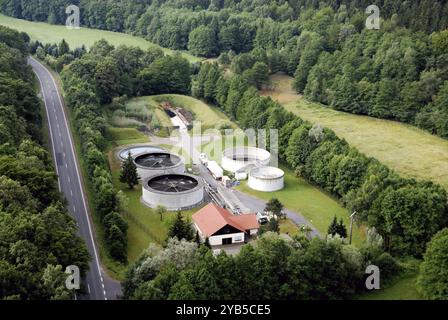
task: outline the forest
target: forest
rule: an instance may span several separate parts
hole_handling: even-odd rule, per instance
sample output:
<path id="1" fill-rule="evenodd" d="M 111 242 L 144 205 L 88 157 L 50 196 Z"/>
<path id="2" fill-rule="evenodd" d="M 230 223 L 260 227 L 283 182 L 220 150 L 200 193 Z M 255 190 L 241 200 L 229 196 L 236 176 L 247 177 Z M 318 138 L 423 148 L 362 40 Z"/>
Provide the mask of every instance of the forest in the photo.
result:
<path id="1" fill-rule="evenodd" d="M 231 54 L 231 62 L 239 67 L 231 70 L 241 73 L 250 68 L 257 62 L 265 63 L 270 73 L 283 72 L 295 77 L 294 88 L 309 99 L 342 111 L 409 123 L 448 139 L 448 115 L 446 102 L 448 98 L 448 31 L 442 31 L 448 27 L 448 2 L 431 0 L 423 1 L 373 1 L 381 10 L 381 30 L 370 30 L 365 28 L 366 15 L 364 11 L 372 1 L 311 1 L 303 0 L 287 1 L 181 0 L 84 1 L 74 2 L 80 6 L 82 24 L 88 27 L 116 31 L 122 31 L 141 36 L 164 47 L 180 50 L 188 50 L 193 54 L 205 57 L 214 57 Z M 69 2 L 65 0 L 47 2 L 2 0 L 0 4 L 1 11 L 10 16 L 36 21 L 45 21 L 56 24 L 64 24 L 66 19 L 65 8 Z"/>
<path id="2" fill-rule="evenodd" d="M 53 162 L 43 143 L 41 109 L 41 103 L 35 92 L 36 80 L 26 62 L 28 54 L 28 35 L 0 26 L 0 212 L 0 299 L 35 299 L 73 299 L 72 293 L 65 288 L 65 268 L 70 265 L 77 265 L 83 273 L 87 271 L 89 256 L 84 243 L 77 235 L 77 227 L 75 222 L 66 210 L 64 201 L 57 187 L 57 177 L 54 171 Z"/>
<path id="3" fill-rule="evenodd" d="M 102 107 L 121 108 L 121 98 L 166 93 L 191 94 L 219 107 L 242 128 L 280 129 L 279 156 L 295 173 L 332 194 L 351 212 L 357 211 L 359 222 L 376 229 L 381 244 L 369 242 L 364 248 L 356 249 L 340 242 L 298 238 L 289 242 L 268 234 L 261 238 L 258 247 L 247 246 L 235 257 L 222 254 L 215 259 L 206 247 L 171 239 L 163 249 L 150 248 L 129 270 L 124 285 L 125 299 L 188 299 L 192 298 L 233 299 L 244 296 L 250 299 L 343 299 L 362 292 L 363 268 L 373 262 L 381 266 L 387 280 L 399 273 L 400 267 L 392 256 L 400 258 L 411 256 L 424 260 L 418 284 L 426 298 L 446 298 L 446 286 L 437 279 L 447 260 L 439 253 L 447 244 L 448 211 L 446 190 L 432 182 L 403 178 L 373 158 L 368 158 L 328 129 L 305 121 L 288 112 L 278 103 L 258 93 L 269 84 L 269 75 L 282 72 L 294 77 L 294 88 L 308 99 L 342 111 L 409 123 L 448 139 L 448 30 L 448 3 L 444 1 L 377 1 L 382 17 L 380 30 L 364 29 L 366 1 L 171 0 L 75 1 L 0 0 L 0 12 L 14 17 L 57 24 L 65 24 L 65 6 L 74 3 L 80 6 L 82 24 L 87 27 L 132 33 L 167 48 L 185 50 L 205 58 L 217 58 L 217 63 L 191 64 L 179 55 L 168 56 L 158 49 L 143 50 L 124 46 L 114 47 L 102 39 L 88 51 L 84 48 L 69 48 L 65 40 L 58 44 L 29 43 L 28 36 L 4 28 L 0 28 L 0 109 L 0 174 L 2 198 L 0 205 L 0 280 L 7 285 L 0 287 L 0 298 L 58 298 L 68 294 L 62 288 L 53 286 L 68 261 L 77 261 L 84 267 L 88 256 L 75 232 L 75 225 L 63 207 L 49 155 L 42 147 L 40 108 L 25 58 L 29 50 L 61 73 L 67 104 L 72 110 L 90 181 L 95 190 L 95 211 L 100 216 L 109 256 L 126 264 L 127 226 L 120 214 L 120 197 L 114 188 L 106 155 L 106 123 Z M 74 249 L 68 253 L 55 244 L 62 242 Z M 50 221 L 53 229 L 40 227 Z M 25 163 L 33 173 L 22 170 Z M 51 248 L 44 252 L 42 241 Z"/>

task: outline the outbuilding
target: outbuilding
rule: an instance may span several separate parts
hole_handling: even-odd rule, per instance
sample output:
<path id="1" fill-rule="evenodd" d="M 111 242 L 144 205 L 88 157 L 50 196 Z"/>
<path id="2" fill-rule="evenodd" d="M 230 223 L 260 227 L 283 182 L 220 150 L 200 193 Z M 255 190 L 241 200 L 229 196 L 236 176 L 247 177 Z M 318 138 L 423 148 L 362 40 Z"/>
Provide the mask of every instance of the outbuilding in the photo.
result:
<path id="1" fill-rule="evenodd" d="M 213 203 L 211 203 L 197 212 L 191 217 L 202 241 L 208 240 L 211 246 L 218 246 L 245 243 L 251 236 L 255 236 L 258 232 L 260 226 L 257 219 L 256 214 L 250 214 L 234 215 L 226 209 L 220 207 Z"/>

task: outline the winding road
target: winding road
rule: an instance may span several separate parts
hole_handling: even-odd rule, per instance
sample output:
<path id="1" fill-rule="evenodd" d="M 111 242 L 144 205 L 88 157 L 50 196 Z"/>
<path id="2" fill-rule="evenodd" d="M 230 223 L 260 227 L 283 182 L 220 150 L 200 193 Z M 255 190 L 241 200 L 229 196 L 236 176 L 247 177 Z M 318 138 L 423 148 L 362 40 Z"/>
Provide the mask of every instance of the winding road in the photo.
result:
<path id="1" fill-rule="evenodd" d="M 52 152 L 58 177 L 59 190 L 64 194 L 68 204 L 67 208 L 77 222 L 79 230 L 79 234 L 85 241 L 89 252 L 92 259 L 89 263 L 89 269 L 84 280 L 85 294 L 77 296 L 77 299 L 100 300 L 116 299 L 121 293 L 120 283 L 108 277 L 102 268 L 96 243 L 93 223 L 90 217 L 84 189 L 71 133 L 64 107 L 63 100 L 59 92 L 55 79 L 48 69 L 31 56 L 28 61 L 37 77 L 40 84 L 42 98 L 45 104 L 51 143 Z"/>

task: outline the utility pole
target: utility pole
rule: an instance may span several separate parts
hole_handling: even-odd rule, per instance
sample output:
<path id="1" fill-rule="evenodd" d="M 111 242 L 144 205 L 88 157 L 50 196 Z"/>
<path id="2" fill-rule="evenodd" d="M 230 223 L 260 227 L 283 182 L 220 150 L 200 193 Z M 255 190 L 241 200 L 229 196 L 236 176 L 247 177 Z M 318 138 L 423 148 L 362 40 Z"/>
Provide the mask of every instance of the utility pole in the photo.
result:
<path id="1" fill-rule="evenodd" d="M 353 243 L 352 242 L 352 238 L 353 224 L 354 217 L 357 213 L 355 210 L 350 216 L 350 223 L 349 240 L 349 244 Z"/>

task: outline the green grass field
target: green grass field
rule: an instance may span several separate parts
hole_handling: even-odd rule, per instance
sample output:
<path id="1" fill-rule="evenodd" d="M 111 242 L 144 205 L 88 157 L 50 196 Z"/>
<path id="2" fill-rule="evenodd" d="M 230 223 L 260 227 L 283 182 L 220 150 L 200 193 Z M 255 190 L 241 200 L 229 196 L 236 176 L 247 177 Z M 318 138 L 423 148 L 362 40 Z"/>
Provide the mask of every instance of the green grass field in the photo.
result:
<path id="1" fill-rule="evenodd" d="M 386 288 L 373 291 L 360 296 L 356 297 L 356 299 L 363 300 L 421 300 L 422 298 L 418 292 L 415 285 L 417 275 L 412 275 L 401 278 L 397 280 L 390 286 Z"/>
<path id="2" fill-rule="evenodd" d="M 304 179 L 296 177 L 292 171 L 281 165 L 281 169 L 285 171 L 285 188 L 279 191 L 267 193 L 253 190 L 247 186 L 247 182 L 243 182 L 237 189 L 245 193 L 250 194 L 256 197 L 267 201 L 272 198 L 277 198 L 283 203 L 285 207 L 301 214 L 313 224 L 319 232 L 325 235 L 330 224 L 335 215 L 339 218 L 342 218 L 348 230 L 349 220 L 347 210 L 340 205 L 337 200 L 325 192 L 310 184 Z M 355 224 L 353 232 L 353 244 L 360 245 L 364 240 L 364 229 L 359 227 Z"/>
<path id="3" fill-rule="evenodd" d="M 368 156 L 375 157 L 384 164 L 406 177 L 411 177 L 419 179 L 428 179 L 440 184 L 448 191 L 448 141 L 428 133 L 413 126 L 397 122 L 346 113 L 334 110 L 328 107 L 307 101 L 302 97 L 291 92 L 291 87 L 292 78 L 278 75 L 272 79 L 275 89 L 263 93 L 269 95 L 284 105 L 287 110 L 292 112 L 304 119 L 314 123 L 319 123 L 335 131 L 337 135 Z"/>
<path id="4" fill-rule="evenodd" d="M 158 47 L 168 54 L 173 54 L 175 51 L 161 47 L 144 39 L 127 34 L 86 28 L 82 27 L 77 30 L 72 30 L 68 29 L 64 26 L 58 25 L 53 25 L 41 22 L 32 22 L 13 18 L 0 14 L 0 24 L 26 33 L 34 40 L 44 43 L 59 43 L 63 38 L 67 41 L 72 49 L 84 45 L 88 48 L 93 45 L 95 41 L 104 39 L 115 46 L 121 45 L 136 46 L 145 49 L 152 47 Z M 191 62 L 201 61 L 202 59 L 182 51 L 182 55 Z"/>
<path id="5" fill-rule="evenodd" d="M 160 95 L 149 97 L 153 100 L 159 103 L 162 102 L 167 101 L 178 107 L 182 107 L 192 112 L 196 121 L 200 121 L 203 129 L 215 128 L 219 128 L 223 125 L 227 125 L 232 128 L 238 127 L 220 110 L 217 107 L 211 106 L 199 100 L 189 96 L 173 94 L 166 94 L 164 95 Z"/>

